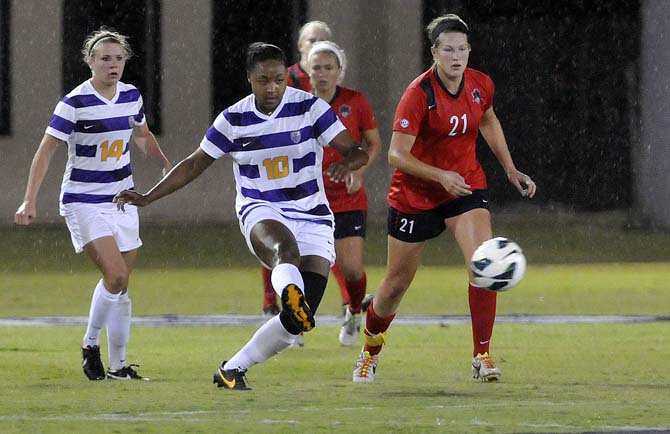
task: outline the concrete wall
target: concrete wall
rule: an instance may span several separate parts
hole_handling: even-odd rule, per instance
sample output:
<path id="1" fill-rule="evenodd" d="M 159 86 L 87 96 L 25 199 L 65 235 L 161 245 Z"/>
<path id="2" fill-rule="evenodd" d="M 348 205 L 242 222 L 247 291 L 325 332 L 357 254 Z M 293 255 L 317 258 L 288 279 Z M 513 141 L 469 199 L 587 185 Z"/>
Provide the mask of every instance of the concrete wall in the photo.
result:
<path id="1" fill-rule="evenodd" d="M 642 225 L 664 228 L 670 228 L 670 52 L 670 2 L 663 0 L 645 0 L 642 4 L 642 15 L 643 29 L 641 37 L 641 58 L 640 114 L 641 120 L 640 140 L 633 152 L 633 162 L 635 182 L 636 211 Z"/>
<path id="2" fill-rule="evenodd" d="M 62 22 L 61 1 L 15 0 L 11 2 L 11 66 L 13 135 L 0 137 L 0 185 L 4 186 L 0 199 L 0 224 L 9 224 L 23 197 L 30 163 L 55 105 L 61 97 L 61 52 Z M 322 19 L 332 26 L 336 40 L 346 50 L 350 63 L 345 85 L 363 91 L 371 102 L 378 118 L 384 144 L 387 149 L 395 106 L 407 83 L 421 73 L 421 0 L 398 0 L 344 1 L 310 0 L 308 4 L 308 19 Z M 210 56 L 211 0 L 189 0 L 187 8 L 181 0 L 163 0 L 161 8 L 162 42 L 162 102 L 163 130 L 159 140 L 170 160 L 177 162 L 194 150 L 211 122 Z M 229 161 L 218 161 L 189 186 L 142 211 L 143 220 L 234 220 L 234 182 Z M 60 150 L 54 158 L 38 197 L 39 221 L 58 221 L 58 197 L 66 153 Z M 369 180 L 371 218 L 385 218 L 385 201 L 390 173 L 384 153 L 371 170 Z M 132 158 L 137 190 L 145 191 L 155 183 L 160 171 L 138 151 Z"/>

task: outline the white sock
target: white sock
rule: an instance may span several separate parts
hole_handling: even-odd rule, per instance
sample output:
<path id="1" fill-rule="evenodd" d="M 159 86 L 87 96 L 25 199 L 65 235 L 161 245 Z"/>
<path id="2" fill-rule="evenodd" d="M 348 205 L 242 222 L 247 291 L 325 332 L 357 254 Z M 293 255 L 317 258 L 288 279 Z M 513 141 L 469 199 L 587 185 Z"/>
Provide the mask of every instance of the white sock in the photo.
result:
<path id="1" fill-rule="evenodd" d="M 109 359 L 109 370 L 113 372 L 117 371 L 126 366 L 126 350 L 129 339 L 131 322 L 132 302 L 127 292 L 120 296 L 116 304 L 112 307 L 107 326 L 108 349 Z"/>
<path id="2" fill-rule="evenodd" d="M 90 307 L 87 329 L 83 338 L 82 347 L 93 346 L 99 345 L 101 330 L 107 323 L 112 306 L 116 304 L 119 295 L 110 293 L 104 286 L 102 278 L 94 290 Z"/>
<path id="3" fill-rule="evenodd" d="M 273 287 L 276 293 L 281 297 L 283 289 L 290 284 L 295 284 L 304 294 L 304 282 L 299 270 L 297 267 L 289 263 L 282 263 L 274 267 L 271 274 L 271 279 Z"/>
<path id="4" fill-rule="evenodd" d="M 286 331 L 277 315 L 268 320 L 252 337 L 246 345 L 240 350 L 225 364 L 224 369 L 238 369 L 245 370 L 256 364 L 262 363 L 273 356 L 281 352 L 295 342 L 297 335 L 293 335 Z"/>

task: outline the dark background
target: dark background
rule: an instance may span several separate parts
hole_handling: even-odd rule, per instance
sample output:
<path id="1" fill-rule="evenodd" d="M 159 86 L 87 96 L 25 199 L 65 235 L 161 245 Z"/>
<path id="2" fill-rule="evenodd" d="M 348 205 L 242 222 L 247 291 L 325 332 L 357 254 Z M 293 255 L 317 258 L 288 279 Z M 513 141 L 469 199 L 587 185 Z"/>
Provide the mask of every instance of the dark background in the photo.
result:
<path id="1" fill-rule="evenodd" d="M 103 25 L 112 28 L 129 37 L 129 43 L 136 56 L 127 62 L 122 81 L 135 85 L 142 93 L 146 117 L 154 133 L 160 134 L 161 119 L 160 114 L 161 95 L 160 22 L 160 0 L 117 0 L 113 2 L 102 0 L 65 0 L 63 7 L 64 40 L 63 55 L 63 95 L 68 93 L 82 82 L 90 78 L 90 70 L 83 60 L 81 51 L 85 37 Z"/>
<path id="2" fill-rule="evenodd" d="M 424 24 L 448 11 L 459 14 L 470 26 L 472 50 L 469 65 L 490 75 L 496 85 L 495 109 L 501 121 L 517 167 L 533 176 L 540 186 L 535 202 L 546 205 L 559 204 L 571 210 L 605 210 L 630 208 L 632 201 L 631 149 L 639 128 L 638 106 L 640 0 L 585 1 L 569 0 L 535 4 L 519 0 L 439 0 L 424 2 Z M 79 53 L 84 36 L 102 24 L 108 24 L 131 36 L 131 44 L 138 56 L 127 65 L 124 80 L 137 85 L 143 93 L 146 111 L 152 130 L 160 133 L 160 0 L 120 0 L 113 3 L 99 0 L 66 0 L 63 14 L 64 23 L 63 90 L 67 93 L 90 74 Z M 276 44 L 287 52 L 290 64 L 297 61 L 297 31 L 307 18 L 306 2 L 285 0 L 225 0 L 212 2 L 212 116 L 250 92 L 244 68 L 245 48 L 249 43 L 260 40 Z M 481 143 L 477 151 L 487 172 L 494 202 L 503 205 L 517 199 L 516 192 L 506 185 L 504 174 L 485 144 Z M 425 67 L 431 64 L 428 42 L 425 38 Z M 0 57 L 6 51 L 0 43 Z M 3 111 L 0 105 L 0 129 Z M 0 70 L 0 80 L 7 76 Z"/>
<path id="3" fill-rule="evenodd" d="M 11 132 L 10 125 L 10 110 L 9 103 L 11 95 L 10 93 L 9 44 L 9 38 L 5 36 L 10 34 L 9 25 L 10 8 L 9 0 L 0 0 L 0 134 L 8 134 Z"/>
<path id="4" fill-rule="evenodd" d="M 495 110 L 502 123 L 517 168 L 532 175 L 539 185 L 537 201 L 562 203 L 577 210 L 598 210 L 626 208 L 632 204 L 631 145 L 639 124 L 637 110 L 639 49 L 640 45 L 640 4 L 638 0 L 526 2 L 518 0 L 481 0 L 439 1 L 425 2 L 424 19 L 426 25 L 435 17 L 448 12 L 459 14 L 470 27 L 472 50 L 469 65 L 490 75 L 496 85 Z M 491 152 L 480 143 L 479 155 L 490 179 L 499 180 L 505 177 Z M 489 182 L 494 202 L 505 203 L 517 194 L 502 182 Z M 426 67 L 430 65 L 429 46 L 426 42 Z"/>

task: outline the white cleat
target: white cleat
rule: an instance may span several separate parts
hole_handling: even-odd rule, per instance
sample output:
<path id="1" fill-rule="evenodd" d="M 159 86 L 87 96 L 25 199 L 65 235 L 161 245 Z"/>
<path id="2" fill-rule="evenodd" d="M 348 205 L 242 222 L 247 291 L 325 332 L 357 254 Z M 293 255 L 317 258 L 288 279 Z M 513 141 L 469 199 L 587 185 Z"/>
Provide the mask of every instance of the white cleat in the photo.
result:
<path id="1" fill-rule="evenodd" d="M 359 355 L 356 363 L 356 367 L 353 372 L 353 382 L 358 383 L 370 383 L 374 382 L 376 368 L 379 360 L 379 354 L 372 356 L 366 350 Z"/>
<path id="2" fill-rule="evenodd" d="M 497 381 L 502 374 L 500 369 L 495 364 L 487 352 L 483 354 L 476 354 L 478 355 L 472 359 L 472 377 L 475 379 L 479 379 L 483 382 Z"/>
<path id="3" fill-rule="evenodd" d="M 355 345 L 358 341 L 360 335 L 361 319 L 361 315 L 351 313 L 349 309 L 346 309 L 344 320 L 339 335 L 339 341 L 342 346 L 351 346 Z"/>

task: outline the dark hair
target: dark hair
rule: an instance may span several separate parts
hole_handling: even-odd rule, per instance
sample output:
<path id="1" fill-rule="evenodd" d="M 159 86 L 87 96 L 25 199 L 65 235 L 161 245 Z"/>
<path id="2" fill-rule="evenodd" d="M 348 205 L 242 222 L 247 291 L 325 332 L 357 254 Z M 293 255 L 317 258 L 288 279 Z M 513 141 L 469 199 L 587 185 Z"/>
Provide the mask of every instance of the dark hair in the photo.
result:
<path id="1" fill-rule="evenodd" d="M 427 36 L 430 41 L 432 46 L 434 46 L 440 34 L 447 32 L 459 32 L 468 35 L 469 33 L 469 27 L 457 14 L 447 14 L 436 18 L 431 21 L 426 28 Z"/>
<path id="2" fill-rule="evenodd" d="M 246 68 L 247 72 L 252 71 L 258 63 L 269 60 L 276 60 L 283 63 L 285 67 L 288 66 L 287 58 L 282 50 L 278 47 L 272 44 L 261 42 L 254 42 L 248 46 L 246 56 Z"/>

